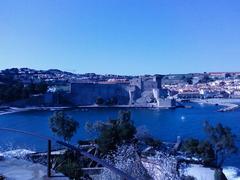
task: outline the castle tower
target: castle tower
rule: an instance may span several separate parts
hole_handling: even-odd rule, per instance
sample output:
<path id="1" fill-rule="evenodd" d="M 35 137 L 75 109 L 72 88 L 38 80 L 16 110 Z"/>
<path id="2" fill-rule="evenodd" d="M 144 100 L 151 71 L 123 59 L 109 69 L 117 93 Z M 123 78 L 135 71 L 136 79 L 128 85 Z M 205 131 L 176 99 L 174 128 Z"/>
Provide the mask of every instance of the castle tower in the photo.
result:
<path id="1" fill-rule="evenodd" d="M 153 81 L 157 83 L 157 87 L 160 91 L 162 88 L 162 80 L 164 76 L 162 75 L 157 75 L 153 76 Z"/>

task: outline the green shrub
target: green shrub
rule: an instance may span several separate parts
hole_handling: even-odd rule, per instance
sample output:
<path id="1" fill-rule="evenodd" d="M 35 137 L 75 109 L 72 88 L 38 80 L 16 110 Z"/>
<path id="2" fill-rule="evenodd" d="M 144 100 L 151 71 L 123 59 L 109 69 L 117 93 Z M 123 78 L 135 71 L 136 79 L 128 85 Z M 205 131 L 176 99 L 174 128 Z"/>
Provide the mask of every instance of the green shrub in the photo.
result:
<path id="1" fill-rule="evenodd" d="M 55 134 L 60 137 L 61 137 L 66 141 L 70 141 L 73 136 L 76 132 L 79 126 L 79 123 L 66 114 L 62 111 L 56 111 L 58 112 L 54 112 L 54 114 L 50 117 L 49 122 L 50 128 L 54 134 Z"/>
<path id="2" fill-rule="evenodd" d="M 118 103 L 118 99 L 115 97 L 113 97 L 109 99 L 104 103 L 109 106 L 117 105 Z"/>
<path id="3" fill-rule="evenodd" d="M 187 139 L 189 140 L 185 140 L 182 145 L 181 148 L 182 151 L 186 152 L 199 157 L 202 158 L 205 163 L 211 163 L 214 159 L 215 157 L 213 148 L 211 144 L 207 141 L 200 141 L 196 139 Z"/>
<path id="4" fill-rule="evenodd" d="M 120 111 L 119 116 L 118 118 L 114 120 L 110 120 L 107 122 L 98 122 L 94 124 L 88 124 L 88 129 L 93 129 L 91 130 L 97 132 L 98 136 L 96 139 L 96 142 L 98 146 L 100 151 L 104 154 L 105 154 L 116 149 L 118 145 L 125 143 L 131 142 L 132 138 L 133 139 L 136 132 L 136 128 L 131 120 L 131 115 L 129 111 Z"/>
<path id="5" fill-rule="evenodd" d="M 210 142 L 214 150 L 215 154 L 215 163 L 216 167 L 221 168 L 226 158 L 231 155 L 235 153 L 237 153 L 238 149 L 235 143 L 236 139 L 236 135 L 232 133 L 231 129 L 228 127 L 223 127 L 221 123 L 217 124 L 215 127 L 210 125 L 206 120 L 204 127 L 206 133 L 208 137 L 209 142 Z"/>
<path id="6" fill-rule="evenodd" d="M 96 104 L 98 105 L 102 105 L 106 102 L 105 101 L 103 98 L 99 97 L 96 99 Z"/>

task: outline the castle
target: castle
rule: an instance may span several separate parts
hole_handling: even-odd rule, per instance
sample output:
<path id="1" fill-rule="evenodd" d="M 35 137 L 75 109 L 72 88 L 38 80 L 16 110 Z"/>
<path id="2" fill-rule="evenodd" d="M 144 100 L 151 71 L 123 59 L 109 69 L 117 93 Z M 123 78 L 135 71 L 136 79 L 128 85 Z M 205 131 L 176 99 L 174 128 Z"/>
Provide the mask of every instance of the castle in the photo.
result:
<path id="1" fill-rule="evenodd" d="M 175 106 L 175 101 L 172 99 L 168 99 L 168 93 L 166 89 L 162 89 L 161 81 L 163 76 L 159 75 L 153 76 L 144 76 L 131 79 L 128 83 L 71 83 L 71 94 L 69 100 L 75 105 L 91 105 L 95 104 L 97 99 L 100 98 L 106 101 L 115 98 L 117 101 L 117 105 L 126 105 L 134 107 L 164 107 L 169 108 Z"/>

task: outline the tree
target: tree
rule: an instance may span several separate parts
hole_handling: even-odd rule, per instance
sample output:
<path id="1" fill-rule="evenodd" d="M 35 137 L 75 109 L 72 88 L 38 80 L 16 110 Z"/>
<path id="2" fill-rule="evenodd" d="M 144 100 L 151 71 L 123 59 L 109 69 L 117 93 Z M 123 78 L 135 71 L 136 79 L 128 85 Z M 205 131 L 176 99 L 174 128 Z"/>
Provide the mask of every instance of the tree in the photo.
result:
<path id="1" fill-rule="evenodd" d="M 112 97 L 106 101 L 106 105 L 111 106 L 119 104 L 118 103 L 118 99 L 116 97 Z"/>
<path id="2" fill-rule="evenodd" d="M 225 78 L 231 78 L 232 77 L 231 73 L 226 73 L 225 76 Z"/>
<path id="3" fill-rule="evenodd" d="M 213 161 L 215 157 L 213 148 L 211 144 L 207 141 L 201 141 L 197 139 L 190 138 L 190 139 L 185 140 L 182 145 L 181 148 L 182 151 L 186 152 L 198 157 L 202 158 L 203 162 L 207 164 L 209 164 Z"/>
<path id="4" fill-rule="evenodd" d="M 39 94 L 47 93 L 46 92 L 48 88 L 48 85 L 44 82 L 41 82 L 35 85 L 35 92 Z"/>
<path id="5" fill-rule="evenodd" d="M 186 79 L 186 82 L 191 85 L 193 84 L 193 79 L 194 78 L 190 77 Z"/>
<path id="6" fill-rule="evenodd" d="M 207 83 L 213 81 L 213 79 L 209 77 L 208 73 L 204 72 L 203 78 L 198 82 L 201 83 Z"/>
<path id="7" fill-rule="evenodd" d="M 23 83 L 16 81 L 12 80 L 9 78 L 5 76 L 4 77 L 0 76 L 0 80 L 0 81 L 5 83 L 0 84 L 0 101 L 5 102 L 10 102 L 22 99 L 25 99 L 30 97 L 30 95 L 35 94 L 42 94 L 46 92 L 48 87 L 48 85 L 44 82 L 42 82 L 38 84 L 34 84 L 24 85 Z M 3 81 L 1 81 L 2 78 Z"/>
<path id="8" fill-rule="evenodd" d="M 103 105 L 105 101 L 104 100 L 103 98 L 99 97 L 96 99 L 96 104 L 99 105 Z"/>
<path id="9" fill-rule="evenodd" d="M 73 136 L 76 132 L 79 126 L 79 123 L 73 119 L 69 116 L 67 115 L 62 111 L 57 111 L 56 113 L 55 111 L 51 118 L 49 120 L 51 131 L 58 136 L 62 137 L 64 140 L 65 141 L 70 141 Z"/>
<path id="10" fill-rule="evenodd" d="M 186 82 L 191 85 L 192 83 L 193 85 L 193 77 L 191 76 L 187 76 L 183 75 L 181 79 L 185 81 Z"/>
<path id="11" fill-rule="evenodd" d="M 17 100 L 22 98 L 23 84 L 19 83 L 5 83 L 7 84 L 0 85 L 0 100 L 5 101 L 3 102 L 8 102 Z"/>
<path id="12" fill-rule="evenodd" d="M 237 148 L 235 144 L 235 142 L 236 136 L 232 133 L 230 128 L 226 127 L 223 127 L 221 123 L 217 124 L 216 127 L 211 126 L 207 121 L 206 121 L 204 125 L 205 132 L 207 133 L 209 141 L 212 145 L 215 153 L 215 162 L 216 166 L 220 168 L 223 164 L 225 159 L 230 155 L 237 152 Z"/>
<path id="13" fill-rule="evenodd" d="M 48 89 L 48 85 L 44 82 L 41 82 L 36 84 L 32 83 L 27 86 L 28 91 L 32 94 L 41 94 L 46 93 L 47 89 Z"/>
<path id="14" fill-rule="evenodd" d="M 92 124 L 88 124 L 87 126 L 88 130 L 91 129 L 96 132 L 97 132 L 98 136 L 96 139 L 96 142 L 98 146 L 100 151 L 104 154 L 107 154 L 108 152 L 116 150 L 117 146 L 126 143 L 130 142 L 133 139 L 136 132 L 136 128 L 131 120 L 131 115 L 129 111 L 121 111 L 119 112 L 119 116 L 118 118 L 113 120 L 109 120 L 108 122 L 99 122 Z"/>

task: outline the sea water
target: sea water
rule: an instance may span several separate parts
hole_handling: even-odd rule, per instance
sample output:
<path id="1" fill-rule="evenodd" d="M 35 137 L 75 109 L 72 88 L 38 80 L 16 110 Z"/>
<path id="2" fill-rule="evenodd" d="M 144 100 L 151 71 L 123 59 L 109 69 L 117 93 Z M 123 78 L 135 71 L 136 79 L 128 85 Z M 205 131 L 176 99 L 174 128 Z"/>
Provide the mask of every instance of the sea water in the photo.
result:
<path id="1" fill-rule="evenodd" d="M 236 110 L 232 112 L 226 112 L 222 113 L 216 111 L 221 107 L 210 105 L 202 105 L 191 103 L 192 108 L 164 109 L 131 108 L 130 110 L 132 115 L 132 119 L 137 128 L 145 130 L 154 137 L 166 142 L 176 142 L 177 136 L 179 136 L 183 139 L 192 137 L 193 138 L 205 139 L 205 134 L 203 128 L 203 124 L 206 120 L 213 124 L 222 123 L 223 125 L 231 128 L 233 133 L 237 135 L 237 144 L 239 147 L 240 129 L 240 110 Z M 2 115 L 0 115 L 0 127 L 11 128 L 28 131 L 48 136 L 54 136 L 49 128 L 49 118 L 53 113 L 53 111 L 41 111 L 36 110 Z M 69 109 L 64 111 L 79 122 L 80 126 L 77 133 L 73 138 L 72 143 L 75 143 L 79 140 L 94 139 L 94 134 L 87 132 L 85 128 L 85 123 L 88 122 L 105 121 L 116 118 L 118 115 L 118 111 L 127 108 L 89 108 L 87 109 L 80 108 L 76 109 Z M 47 151 L 47 142 L 40 139 L 25 135 L 1 131 L 0 132 L 0 145 L 1 151 L 13 149 L 26 149 L 36 151 Z M 227 159 L 224 166 L 231 166 L 240 168 L 240 156 L 237 154 Z"/>

